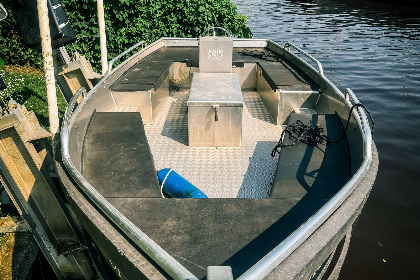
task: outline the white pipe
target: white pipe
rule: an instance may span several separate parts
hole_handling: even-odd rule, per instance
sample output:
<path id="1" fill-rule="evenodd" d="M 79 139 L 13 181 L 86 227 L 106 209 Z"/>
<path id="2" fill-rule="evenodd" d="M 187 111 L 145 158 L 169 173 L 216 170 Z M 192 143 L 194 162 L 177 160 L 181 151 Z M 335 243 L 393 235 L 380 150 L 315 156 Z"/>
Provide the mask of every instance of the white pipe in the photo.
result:
<path id="1" fill-rule="evenodd" d="M 103 0 L 97 0 L 98 19 L 99 29 L 100 40 L 101 56 L 102 71 L 102 75 L 105 75 L 107 71 L 108 67 L 107 54 L 106 39 L 105 26 L 104 11 Z"/>
<path id="2" fill-rule="evenodd" d="M 51 42 L 49 22 L 47 0 L 37 0 L 37 3 L 39 22 L 42 51 L 44 64 L 44 68 L 46 83 L 46 88 L 48 103 L 50 130 L 51 131 L 53 140 L 59 131 L 59 122 L 57 102 L 56 89 L 54 71 L 52 50 L 52 46 Z"/>

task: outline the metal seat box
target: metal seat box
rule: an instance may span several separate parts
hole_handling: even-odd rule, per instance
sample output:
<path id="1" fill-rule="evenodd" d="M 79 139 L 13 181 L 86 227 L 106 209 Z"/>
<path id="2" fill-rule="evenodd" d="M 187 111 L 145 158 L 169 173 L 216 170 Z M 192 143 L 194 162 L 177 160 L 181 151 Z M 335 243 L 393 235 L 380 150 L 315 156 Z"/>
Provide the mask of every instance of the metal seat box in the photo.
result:
<path id="1" fill-rule="evenodd" d="M 188 107 L 188 124 L 189 146 L 220 147 L 237 147 L 241 146 L 242 130 L 242 121 L 243 99 L 237 73 L 194 73 L 193 76 L 189 99 L 187 103 Z"/>

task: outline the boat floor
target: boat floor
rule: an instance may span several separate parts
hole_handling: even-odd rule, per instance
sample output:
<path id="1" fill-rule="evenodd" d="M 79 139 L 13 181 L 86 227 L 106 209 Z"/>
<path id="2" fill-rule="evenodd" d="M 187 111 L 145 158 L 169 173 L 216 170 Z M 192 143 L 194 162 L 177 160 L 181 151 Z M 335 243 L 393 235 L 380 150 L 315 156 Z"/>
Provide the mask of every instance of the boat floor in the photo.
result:
<path id="1" fill-rule="evenodd" d="M 265 106 L 257 93 L 253 91 L 243 91 L 244 106 L 243 110 L 242 147 L 188 147 L 188 123 L 187 104 L 189 93 L 188 89 L 172 92 L 165 105 L 152 125 L 145 125 L 145 130 L 153 156 L 156 169 L 171 168 L 205 193 L 209 198 L 268 198 L 271 187 L 270 183 L 276 170 L 277 158 L 271 158 L 271 151 L 277 143 L 282 131 L 281 126 L 275 125 Z"/>
<path id="2" fill-rule="evenodd" d="M 305 186 L 305 192 L 295 192 L 296 185 L 285 183 L 281 192 L 293 194 L 289 197 L 279 197 L 267 199 L 230 199 L 236 197 L 268 198 L 270 183 L 276 171 L 277 158 L 273 159 L 270 154 L 282 131 L 281 126 L 274 125 L 271 118 L 256 92 L 244 91 L 243 131 L 242 148 L 200 148 L 188 147 L 187 118 L 188 89 L 172 92 L 153 125 L 142 125 L 140 113 L 120 113 L 110 112 L 94 113 L 86 135 L 83 156 L 83 175 L 110 203 L 172 256 L 200 279 L 205 278 L 207 266 L 218 265 L 232 266 L 234 278 L 238 277 L 285 239 L 323 206 L 342 185 L 325 185 L 317 187 L 316 181 L 323 179 L 315 175 L 345 177 L 346 169 L 335 163 L 336 157 L 347 153 L 344 141 L 337 149 L 325 149 L 326 152 L 336 154 L 321 166 L 324 171 L 315 173 L 308 169 L 321 167 L 309 165 L 303 160 L 303 164 L 309 168 L 299 168 L 294 176 L 298 178 L 309 175 L 316 180 L 309 186 Z M 171 167 L 204 191 L 214 199 L 162 199 L 157 185 L 155 169 Z M 322 153 L 307 153 L 314 150 L 299 142 L 295 148 L 308 156 L 322 157 Z M 335 140 L 341 129 L 337 118 L 333 129 L 328 129 L 328 136 Z"/>

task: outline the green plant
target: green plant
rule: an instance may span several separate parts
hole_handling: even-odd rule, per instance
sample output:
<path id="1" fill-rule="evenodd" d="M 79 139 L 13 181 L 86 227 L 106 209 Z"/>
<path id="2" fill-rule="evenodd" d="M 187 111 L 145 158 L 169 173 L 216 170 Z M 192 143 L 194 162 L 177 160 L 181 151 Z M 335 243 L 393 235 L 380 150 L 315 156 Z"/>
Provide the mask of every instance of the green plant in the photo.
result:
<path id="1" fill-rule="evenodd" d="M 105 2 L 105 16 L 107 40 L 108 60 L 109 60 L 136 43 L 142 40 L 150 43 L 162 37 L 197 37 L 207 28 L 213 26 L 223 27 L 239 37 L 253 37 L 250 28 L 245 25 L 246 17 L 237 13 L 236 8 L 229 0 L 150 0 L 110 0 Z M 97 5 L 96 0 L 61 0 L 79 40 L 69 48 L 72 50 L 76 50 L 85 55 L 89 59 L 97 70 L 100 62 L 100 52 L 97 17 Z"/>
<path id="2" fill-rule="evenodd" d="M 42 56 L 40 52 L 32 49 L 25 46 L 19 34 L 18 28 L 16 24 L 16 20 L 12 12 L 9 4 L 13 2 L 13 0 L 1 0 L 0 2 L 3 4 L 8 12 L 7 18 L 0 22 L 0 58 L 4 60 L 4 64 L 7 65 L 13 64 L 14 65 L 30 65 L 37 68 L 42 68 L 43 64 L 42 60 Z"/>
<path id="3" fill-rule="evenodd" d="M 105 5 L 105 14 L 108 56 L 108 61 L 129 47 L 142 40 L 150 43 L 162 37 L 197 37 L 207 28 L 213 26 L 223 27 L 239 37 L 252 37 L 252 32 L 245 24 L 246 20 L 245 16 L 237 13 L 236 6 L 232 4 L 230 0 L 106 0 Z M 100 67 L 100 50 L 97 17 L 97 0 L 61 0 L 77 37 L 78 41 L 68 47 L 70 51 L 77 51 L 86 57 L 93 65 L 97 71 Z M 43 68 L 41 53 L 25 46 L 20 38 L 15 18 L 10 8 L 14 0 L 0 0 L 9 12 L 8 17 L 0 23 L 0 58 L 4 59 L 5 65 L 30 65 L 37 68 Z"/>
<path id="4" fill-rule="evenodd" d="M 0 69 L 0 73 L 8 87 L 6 90 L 0 92 L 0 100 L 6 104 L 11 97 L 17 102 L 24 105 L 29 110 L 34 112 L 42 127 L 47 128 L 49 127 L 48 107 L 46 92 L 45 78 L 40 71 L 29 67 L 14 67 L 6 66 L 5 69 Z M 60 119 L 63 115 L 67 104 L 60 92 L 57 89 L 57 100 Z"/>

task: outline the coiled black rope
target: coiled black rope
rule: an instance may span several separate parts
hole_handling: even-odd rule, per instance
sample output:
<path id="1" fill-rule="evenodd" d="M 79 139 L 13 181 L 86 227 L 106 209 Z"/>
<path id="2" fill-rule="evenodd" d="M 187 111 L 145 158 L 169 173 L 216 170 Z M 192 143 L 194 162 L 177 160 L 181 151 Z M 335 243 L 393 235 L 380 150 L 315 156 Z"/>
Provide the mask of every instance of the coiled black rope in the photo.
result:
<path id="1" fill-rule="evenodd" d="M 313 125 L 310 120 L 308 125 L 302 123 L 302 121 L 298 120 L 293 124 L 286 127 L 283 131 L 281 135 L 278 143 L 271 152 L 271 156 L 274 157 L 276 153 L 280 153 L 279 148 L 285 147 L 289 147 L 295 145 L 299 141 L 312 146 L 316 146 L 320 144 L 338 143 L 344 139 L 347 135 L 347 131 L 350 121 L 352 112 L 355 108 L 359 107 L 363 108 L 368 115 L 370 119 L 372 126 L 371 132 L 373 133 L 375 127 L 375 123 L 371 114 L 363 104 L 357 103 L 352 106 L 350 110 L 346 125 L 344 129 L 343 134 L 339 140 L 332 141 L 325 135 L 320 134 L 324 132 L 324 128 Z M 290 140 L 291 139 L 295 140 L 290 144 L 284 144 L 284 138 L 287 132 Z"/>
<path id="2" fill-rule="evenodd" d="M 324 128 L 313 125 L 311 120 L 308 125 L 304 124 L 302 121 L 298 120 L 294 124 L 288 125 L 282 133 L 278 143 L 272 151 L 270 156 L 275 157 L 276 153 L 280 153 L 279 148 L 293 146 L 299 141 L 312 146 L 316 146 L 320 144 L 324 144 L 328 143 L 328 137 L 320 133 L 324 132 Z M 290 144 L 284 144 L 284 138 L 286 133 L 288 133 L 290 139 L 295 140 Z"/>
<path id="3" fill-rule="evenodd" d="M 244 49 L 241 54 L 245 56 L 249 56 L 254 57 L 259 59 L 274 62 L 278 61 L 277 62 L 281 60 L 281 57 L 277 54 L 271 51 L 267 50 L 262 52 L 257 50 L 252 50 Z"/>

